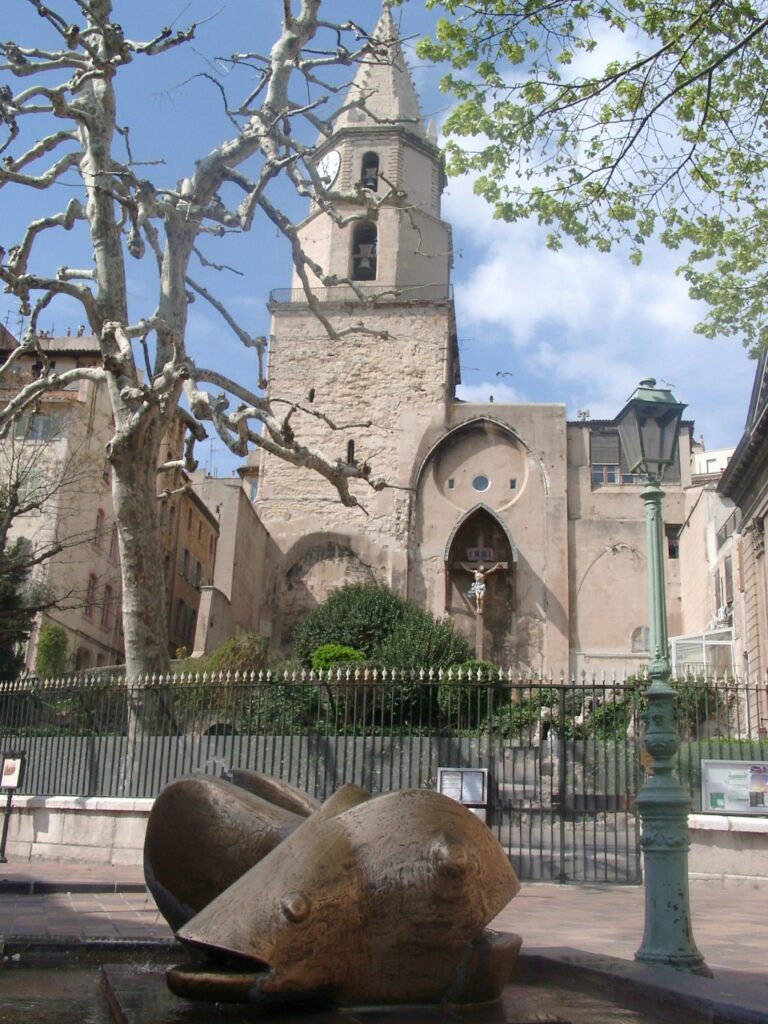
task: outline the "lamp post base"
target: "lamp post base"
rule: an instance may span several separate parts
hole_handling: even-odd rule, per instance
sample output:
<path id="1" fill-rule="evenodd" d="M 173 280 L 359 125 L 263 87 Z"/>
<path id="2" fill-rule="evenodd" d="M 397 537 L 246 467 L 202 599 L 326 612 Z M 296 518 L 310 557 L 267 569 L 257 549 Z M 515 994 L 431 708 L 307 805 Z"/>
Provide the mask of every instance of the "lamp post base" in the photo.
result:
<path id="1" fill-rule="evenodd" d="M 635 960 L 654 966 L 665 966 L 708 977 L 712 975 L 695 943 L 691 922 L 688 877 L 688 852 L 690 843 L 687 822 L 690 799 L 675 780 L 665 779 L 667 784 L 655 791 L 652 784 L 639 795 L 636 802 L 641 814 L 642 824 L 641 845 L 644 854 L 645 926 L 642 943 L 635 955 Z"/>
<path id="2" fill-rule="evenodd" d="M 688 853 L 690 845 L 688 822 L 691 800 L 674 775 L 672 759 L 678 744 L 676 732 L 675 692 L 668 684 L 666 670 L 656 674 L 657 666 L 652 664 L 652 685 L 646 693 L 647 709 L 643 716 L 649 726 L 643 741 L 647 778 L 634 803 L 642 817 L 640 845 L 644 856 L 645 926 L 642 943 L 635 956 L 636 960 L 650 964 L 667 966 L 705 976 L 712 976 L 694 942 L 691 920 L 688 875 Z"/>

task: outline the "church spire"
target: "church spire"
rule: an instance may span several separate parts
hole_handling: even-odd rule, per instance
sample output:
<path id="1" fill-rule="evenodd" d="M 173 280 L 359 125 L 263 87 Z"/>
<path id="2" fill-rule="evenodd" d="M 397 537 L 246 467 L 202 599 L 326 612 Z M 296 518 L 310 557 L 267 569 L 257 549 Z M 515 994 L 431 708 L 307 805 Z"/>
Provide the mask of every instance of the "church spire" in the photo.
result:
<path id="1" fill-rule="evenodd" d="M 365 127 L 395 123 L 401 125 L 417 136 L 427 139 L 427 133 L 422 117 L 416 91 L 403 53 L 399 32 L 392 15 L 389 0 L 385 0 L 380 19 L 372 35 L 374 41 L 384 46 L 385 53 L 371 54 L 361 64 L 347 95 L 347 103 L 362 99 L 365 107 L 350 107 L 340 114 L 334 124 L 334 129 Z"/>

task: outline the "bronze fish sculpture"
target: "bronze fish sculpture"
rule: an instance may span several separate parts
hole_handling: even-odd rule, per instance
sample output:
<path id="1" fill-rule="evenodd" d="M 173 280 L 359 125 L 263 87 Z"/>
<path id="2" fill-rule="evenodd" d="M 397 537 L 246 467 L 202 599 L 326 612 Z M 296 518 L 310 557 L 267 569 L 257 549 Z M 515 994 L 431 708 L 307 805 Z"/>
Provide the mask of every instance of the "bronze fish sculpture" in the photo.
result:
<path id="1" fill-rule="evenodd" d="M 194 998 L 257 1003 L 290 1000 L 324 1000 L 337 1005 L 492 1001 L 500 996 L 520 947 L 520 937 L 493 933 L 484 928 L 520 889 L 508 858 L 486 825 L 460 804 L 431 790 L 403 790 L 372 798 L 357 786 L 346 786 L 298 824 L 291 822 L 283 838 L 176 932 L 179 940 L 204 959 L 202 965 L 174 967 L 167 978 L 175 994 Z"/>

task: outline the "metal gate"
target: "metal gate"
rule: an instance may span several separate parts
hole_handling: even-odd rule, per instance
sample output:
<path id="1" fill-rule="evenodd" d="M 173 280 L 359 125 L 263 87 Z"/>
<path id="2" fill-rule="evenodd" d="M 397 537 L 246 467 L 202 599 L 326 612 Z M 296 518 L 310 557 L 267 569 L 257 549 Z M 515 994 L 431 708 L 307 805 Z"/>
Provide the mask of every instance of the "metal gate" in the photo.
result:
<path id="1" fill-rule="evenodd" d="M 640 778 L 634 733 L 640 698 L 638 687 L 567 681 L 504 681 L 448 673 L 422 678 L 393 674 L 385 680 L 353 677 L 198 678 L 146 680 L 128 689 L 122 679 L 21 680 L 0 685 L 0 741 L 5 748 L 26 750 L 25 792 L 37 794 L 134 797 L 155 796 L 172 777 L 242 766 L 279 777 L 323 800 L 346 782 L 356 783 L 374 794 L 402 788 L 436 787 L 440 767 L 487 769 L 490 777 L 488 821 L 523 880 L 637 883 L 640 879 L 638 823 L 632 809 Z M 158 707 L 161 693 L 175 711 L 130 734 L 130 707 Z"/>
<path id="2" fill-rule="evenodd" d="M 636 708 L 623 689 L 612 686 L 570 686 L 566 687 L 511 689 L 502 698 L 518 706 L 539 707 L 538 719 L 518 713 L 522 723 L 517 732 L 497 732 L 492 738 L 489 824 L 508 853 L 521 880 L 638 884 L 642 881 L 639 839 L 640 821 L 632 806 L 639 787 L 639 763 L 634 739 Z"/>

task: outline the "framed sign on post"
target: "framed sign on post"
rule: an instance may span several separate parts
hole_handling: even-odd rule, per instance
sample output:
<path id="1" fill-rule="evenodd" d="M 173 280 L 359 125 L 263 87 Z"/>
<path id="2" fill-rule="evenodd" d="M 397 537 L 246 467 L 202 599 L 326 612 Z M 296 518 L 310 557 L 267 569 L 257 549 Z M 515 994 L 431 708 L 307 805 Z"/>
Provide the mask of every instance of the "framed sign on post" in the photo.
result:
<path id="1" fill-rule="evenodd" d="M 702 759 L 701 764 L 702 794 L 702 811 L 708 813 L 736 814 L 741 815 L 768 815 L 768 762 Z"/>
<path id="2" fill-rule="evenodd" d="M 5 853 L 13 798 L 13 794 L 21 784 L 25 760 L 25 751 L 5 751 L 0 754 L 0 789 L 5 790 L 7 798 L 3 819 L 2 832 L 0 839 L 0 863 L 6 863 L 7 859 Z"/>
<path id="3" fill-rule="evenodd" d="M 0 789 L 16 790 L 21 783 L 24 764 L 24 752 L 3 752 L 0 756 L 1 761 L 0 770 Z"/>

